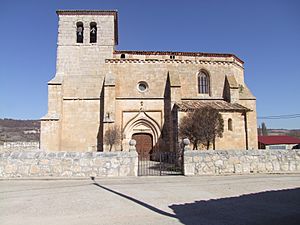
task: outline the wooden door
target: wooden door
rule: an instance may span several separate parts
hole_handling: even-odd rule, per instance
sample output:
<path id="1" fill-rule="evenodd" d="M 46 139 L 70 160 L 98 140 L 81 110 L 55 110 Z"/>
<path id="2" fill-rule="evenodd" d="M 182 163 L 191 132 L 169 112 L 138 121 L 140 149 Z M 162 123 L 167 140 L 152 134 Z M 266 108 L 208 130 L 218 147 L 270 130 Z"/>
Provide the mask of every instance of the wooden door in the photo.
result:
<path id="1" fill-rule="evenodd" d="M 152 136 L 151 134 L 141 133 L 137 133 L 139 134 L 134 134 L 132 137 L 132 139 L 136 140 L 136 148 L 139 155 L 148 156 L 150 153 L 153 147 L 152 142 Z"/>

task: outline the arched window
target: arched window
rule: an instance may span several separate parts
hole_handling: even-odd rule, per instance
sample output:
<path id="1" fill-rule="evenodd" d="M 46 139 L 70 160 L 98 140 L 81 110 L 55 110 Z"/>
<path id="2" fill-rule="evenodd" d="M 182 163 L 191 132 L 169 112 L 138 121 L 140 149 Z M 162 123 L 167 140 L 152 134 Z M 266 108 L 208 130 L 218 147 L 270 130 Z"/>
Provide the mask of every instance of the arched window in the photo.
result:
<path id="1" fill-rule="evenodd" d="M 121 54 L 121 58 L 120 56 L 121 59 L 125 59 L 125 54 Z"/>
<path id="2" fill-rule="evenodd" d="M 83 30 L 84 32 L 83 23 L 81 22 L 77 22 L 76 27 L 77 27 L 76 31 L 77 43 L 83 43 Z"/>
<path id="3" fill-rule="evenodd" d="M 90 25 L 90 43 L 96 43 L 97 41 L 97 24 L 95 22 L 91 22 Z"/>
<path id="4" fill-rule="evenodd" d="M 200 71 L 198 75 L 198 92 L 201 94 L 209 94 L 209 78 L 208 74 L 203 71 Z"/>
<path id="5" fill-rule="evenodd" d="M 231 131 L 233 130 L 232 123 L 232 119 L 230 119 L 232 118 L 228 119 L 228 130 Z"/>

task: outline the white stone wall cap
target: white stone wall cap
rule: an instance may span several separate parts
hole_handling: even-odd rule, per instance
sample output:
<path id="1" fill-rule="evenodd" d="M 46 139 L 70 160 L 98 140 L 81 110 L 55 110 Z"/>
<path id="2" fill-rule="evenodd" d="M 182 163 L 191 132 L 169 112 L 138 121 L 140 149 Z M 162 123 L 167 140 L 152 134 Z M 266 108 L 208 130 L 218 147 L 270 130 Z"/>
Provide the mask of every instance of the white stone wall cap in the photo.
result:
<path id="1" fill-rule="evenodd" d="M 47 83 L 50 84 L 62 84 L 63 80 L 63 79 L 62 75 L 60 75 L 56 74 L 54 78 Z"/>
<path id="2" fill-rule="evenodd" d="M 60 118 L 58 114 L 46 114 L 45 116 L 40 119 L 41 120 L 59 120 L 59 118 Z"/>

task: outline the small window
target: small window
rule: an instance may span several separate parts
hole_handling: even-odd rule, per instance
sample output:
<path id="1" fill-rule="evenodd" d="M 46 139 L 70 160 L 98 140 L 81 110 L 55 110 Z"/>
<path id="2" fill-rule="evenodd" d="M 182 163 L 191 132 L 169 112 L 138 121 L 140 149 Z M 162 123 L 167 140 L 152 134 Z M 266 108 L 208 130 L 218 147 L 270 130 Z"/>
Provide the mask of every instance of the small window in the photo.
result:
<path id="1" fill-rule="evenodd" d="M 90 43 L 96 43 L 97 41 L 97 24 L 95 22 L 91 22 L 93 23 L 90 23 Z"/>
<path id="2" fill-rule="evenodd" d="M 170 59 L 175 59 L 175 55 L 170 55 Z"/>
<path id="3" fill-rule="evenodd" d="M 228 130 L 231 131 L 233 130 L 232 123 L 232 119 L 230 119 L 232 118 L 228 119 Z"/>
<path id="4" fill-rule="evenodd" d="M 140 92 L 146 92 L 148 89 L 148 84 L 146 82 L 142 81 L 140 82 L 139 82 L 137 87 Z"/>
<path id="5" fill-rule="evenodd" d="M 83 36 L 84 38 L 83 33 L 84 35 L 83 30 L 84 32 L 83 24 L 82 22 L 77 22 L 76 27 L 77 27 L 76 29 L 76 33 L 77 43 L 83 43 Z"/>
<path id="6" fill-rule="evenodd" d="M 198 75 L 198 92 L 201 94 L 209 94 L 209 77 L 207 73 L 203 71 L 200 71 Z"/>
<path id="7" fill-rule="evenodd" d="M 121 58 L 120 56 L 121 59 L 125 59 L 125 54 L 121 54 Z"/>

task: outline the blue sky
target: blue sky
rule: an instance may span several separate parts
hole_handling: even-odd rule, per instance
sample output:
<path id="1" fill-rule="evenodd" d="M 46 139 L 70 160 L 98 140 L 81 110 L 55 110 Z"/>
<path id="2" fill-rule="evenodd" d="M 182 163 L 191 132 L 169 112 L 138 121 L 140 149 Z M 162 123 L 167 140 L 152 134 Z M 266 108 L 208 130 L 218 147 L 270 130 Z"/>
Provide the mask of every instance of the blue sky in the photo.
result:
<path id="1" fill-rule="evenodd" d="M 299 88 L 300 80 L 300 30 L 300 1 L 294 0 L 271 1 L 255 0 L 251 1 L 233 0 L 212 0 L 208 1 L 196 0 L 153 0 L 149 1 L 135 0 L 42 0 L 0 0 L 0 19 L 1 23 L 0 42 L 0 118 L 31 119 L 39 119 L 47 113 L 47 83 L 55 74 L 56 47 L 57 35 L 57 17 L 55 11 L 59 9 L 117 9 L 119 13 L 119 50 L 153 50 L 234 53 L 245 62 L 245 79 L 247 84 L 257 98 L 257 111 L 259 117 L 266 116 L 294 114 L 300 114 L 300 106 L 299 102 L 300 92 Z M 268 128 L 300 128 L 300 117 L 292 119 L 266 120 L 258 120 L 258 123 L 265 122 Z"/>

